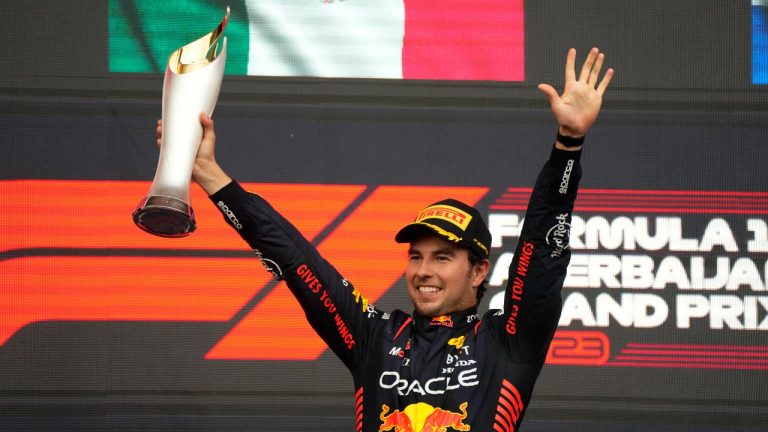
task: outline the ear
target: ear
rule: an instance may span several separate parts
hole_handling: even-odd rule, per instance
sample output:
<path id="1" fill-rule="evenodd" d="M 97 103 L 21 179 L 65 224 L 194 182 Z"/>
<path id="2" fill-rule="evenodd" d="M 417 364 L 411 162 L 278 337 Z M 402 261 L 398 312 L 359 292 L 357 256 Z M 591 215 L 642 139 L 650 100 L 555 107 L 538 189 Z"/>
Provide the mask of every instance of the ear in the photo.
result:
<path id="1" fill-rule="evenodd" d="M 473 265 L 471 277 L 472 277 L 472 287 L 475 288 L 479 287 L 487 277 L 490 267 L 490 261 L 487 259 L 485 259 L 481 262 Z"/>

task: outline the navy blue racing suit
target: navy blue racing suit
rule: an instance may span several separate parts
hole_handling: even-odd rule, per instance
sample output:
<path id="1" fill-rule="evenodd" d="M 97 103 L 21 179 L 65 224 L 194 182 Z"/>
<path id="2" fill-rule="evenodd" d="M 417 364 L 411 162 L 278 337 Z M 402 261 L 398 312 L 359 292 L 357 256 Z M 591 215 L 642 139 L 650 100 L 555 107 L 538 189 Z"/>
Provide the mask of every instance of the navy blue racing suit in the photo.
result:
<path id="1" fill-rule="evenodd" d="M 554 148 L 540 173 L 531 196 L 521 233 L 509 271 L 503 310 L 491 310 L 480 316 L 475 307 L 449 316 L 430 318 L 397 310 L 387 313 L 370 306 L 364 296 L 331 265 L 317 251 L 291 224 L 258 195 L 247 193 L 235 180 L 210 197 L 224 214 L 226 220 L 241 235 L 263 260 L 275 263 L 280 270 L 277 276 L 284 279 L 304 310 L 309 323 L 347 367 L 353 376 L 355 397 L 356 431 L 516 431 L 524 415 L 557 325 L 562 305 L 560 294 L 570 256 L 567 246 L 571 216 L 581 171 L 579 163 L 580 151 L 570 152 Z M 330 298 L 335 308 L 332 314 L 324 303 Z"/>

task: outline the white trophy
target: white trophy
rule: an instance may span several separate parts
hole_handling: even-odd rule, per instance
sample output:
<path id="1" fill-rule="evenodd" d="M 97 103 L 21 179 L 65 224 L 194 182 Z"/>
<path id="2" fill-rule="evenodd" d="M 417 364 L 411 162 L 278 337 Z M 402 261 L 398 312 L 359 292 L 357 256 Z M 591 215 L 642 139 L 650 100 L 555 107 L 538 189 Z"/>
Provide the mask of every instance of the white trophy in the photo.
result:
<path id="1" fill-rule="evenodd" d="M 191 234 L 196 228 L 189 190 L 193 166 L 202 136 L 202 127 L 199 120 L 200 113 L 212 114 L 219 95 L 226 59 L 226 37 L 223 38 L 220 51 L 217 42 L 226 27 L 230 12 L 227 6 L 227 12 L 219 26 L 208 34 L 174 51 L 170 56 L 165 73 L 162 106 L 163 131 L 158 165 L 149 193 L 139 204 L 133 213 L 133 219 L 136 225 L 147 232 L 164 237 L 181 237 Z"/>

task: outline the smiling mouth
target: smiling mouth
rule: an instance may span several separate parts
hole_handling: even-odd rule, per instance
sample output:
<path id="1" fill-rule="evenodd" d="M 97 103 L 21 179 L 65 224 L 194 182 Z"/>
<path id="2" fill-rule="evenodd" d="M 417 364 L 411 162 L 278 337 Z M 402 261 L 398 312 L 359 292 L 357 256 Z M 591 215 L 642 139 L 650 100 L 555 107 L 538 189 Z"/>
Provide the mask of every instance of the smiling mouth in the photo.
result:
<path id="1" fill-rule="evenodd" d="M 435 293 L 440 291 L 440 288 L 432 286 L 419 286 L 418 288 L 418 292 L 423 293 Z"/>

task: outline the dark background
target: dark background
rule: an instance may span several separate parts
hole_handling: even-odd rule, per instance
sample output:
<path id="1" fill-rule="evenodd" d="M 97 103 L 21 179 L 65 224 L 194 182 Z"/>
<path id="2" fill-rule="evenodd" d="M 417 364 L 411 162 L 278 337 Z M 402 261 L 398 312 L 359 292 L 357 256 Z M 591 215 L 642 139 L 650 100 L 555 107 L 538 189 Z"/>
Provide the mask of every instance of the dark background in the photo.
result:
<path id="1" fill-rule="evenodd" d="M 238 181 L 257 182 L 490 186 L 491 191 L 481 208 L 508 186 L 531 186 L 557 127 L 536 84 L 544 81 L 561 88 L 565 53 L 573 45 L 582 57 L 591 46 L 599 46 L 616 73 L 582 159 L 585 188 L 766 191 L 768 89 L 751 85 L 751 9 L 748 1 L 622 1 L 526 1 L 526 81 L 521 83 L 282 78 L 226 76 L 216 110 L 219 161 Z M 343 367 L 328 351 L 316 362 L 211 362 L 202 357 L 230 325 L 108 322 L 86 323 L 48 322 L 25 327 L 0 349 L 0 430 L 352 430 L 353 422 L 352 382 Z M 163 75 L 107 73 L 107 2 L 4 1 L 4 35 L 0 65 L 1 179 L 58 179 L 151 180 L 155 170 L 154 121 L 159 117 Z M 768 429 L 768 374 L 764 371 L 604 368 L 551 366 L 544 369 L 521 431 L 755 431 Z M 407 300 L 394 288 L 376 303 L 382 310 L 405 306 Z M 744 337 L 753 345 L 765 345 L 766 334 L 757 331 Z"/>

